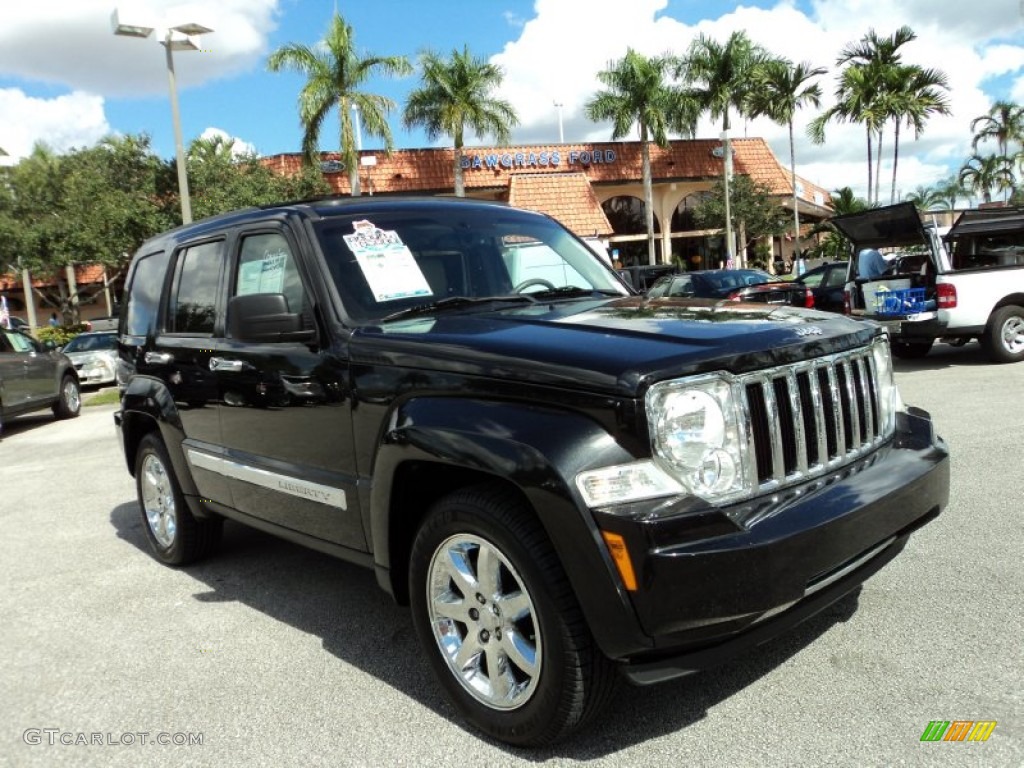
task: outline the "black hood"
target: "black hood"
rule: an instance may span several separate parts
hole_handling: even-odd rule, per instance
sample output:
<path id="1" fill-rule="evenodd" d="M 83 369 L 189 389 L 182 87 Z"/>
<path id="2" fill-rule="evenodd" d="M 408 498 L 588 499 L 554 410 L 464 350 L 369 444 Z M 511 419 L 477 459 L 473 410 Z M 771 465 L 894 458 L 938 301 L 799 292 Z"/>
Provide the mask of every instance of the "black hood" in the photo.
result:
<path id="1" fill-rule="evenodd" d="M 646 300 L 634 297 L 611 300 L 550 303 L 485 312 L 461 312 L 419 317 L 361 329 L 352 338 L 352 362 L 383 361 L 381 355 L 391 364 L 576 387 L 633 396 L 652 381 L 696 373 L 723 370 L 738 373 L 812 358 L 861 346 L 881 331 L 877 327 L 836 314 L 793 308 L 708 300 Z"/>

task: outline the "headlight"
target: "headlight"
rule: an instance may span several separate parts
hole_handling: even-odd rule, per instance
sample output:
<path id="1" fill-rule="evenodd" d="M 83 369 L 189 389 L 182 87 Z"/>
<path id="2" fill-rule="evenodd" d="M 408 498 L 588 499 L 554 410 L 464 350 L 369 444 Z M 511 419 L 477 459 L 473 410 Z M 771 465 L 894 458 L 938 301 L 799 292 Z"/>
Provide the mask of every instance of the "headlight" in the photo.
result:
<path id="1" fill-rule="evenodd" d="M 692 380 L 655 384 L 647 394 L 647 411 L 655 460 L 690 493 L 710 501 L 723 501 L 748 493 L 749 489 L 743 424 L 730 381 L 718 374 Z"/>
<path id="2" fill-rule="evenodd" d="M 904 409 L 904 405 L 895 382 L 888 335 L 884 334 L 875 339 L 871 349 L 877 376 L 878 386 L 878 403 L 882 434 L 890 434 L 894 427 L 896 411 Z"/>

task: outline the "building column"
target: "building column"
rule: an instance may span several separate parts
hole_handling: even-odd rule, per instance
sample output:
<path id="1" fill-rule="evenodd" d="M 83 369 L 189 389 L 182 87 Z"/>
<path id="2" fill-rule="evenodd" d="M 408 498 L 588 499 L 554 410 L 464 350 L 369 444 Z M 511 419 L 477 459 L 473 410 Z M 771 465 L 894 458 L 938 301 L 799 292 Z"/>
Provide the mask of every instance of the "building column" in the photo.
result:
<path id="1" fill-rule="evenodd" d="M 32 287 L 30 271 L 26 268 L 22 270 L 23 291 L 27 315 L 27 320 L 31 329 L 38 328 L 35 302 Z"/>

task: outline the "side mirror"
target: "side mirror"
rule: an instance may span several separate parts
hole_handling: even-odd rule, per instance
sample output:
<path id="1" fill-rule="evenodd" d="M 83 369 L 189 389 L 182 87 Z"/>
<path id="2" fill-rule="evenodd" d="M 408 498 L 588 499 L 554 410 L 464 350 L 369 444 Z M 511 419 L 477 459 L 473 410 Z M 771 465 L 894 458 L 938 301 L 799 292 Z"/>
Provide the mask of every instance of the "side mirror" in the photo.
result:
<path id="1" fill-rule="evenodd" d="M 315 330 L 302 329 L 302 315 L 289 311 L 288 303 L 284 294 L 255 294 L 236 296 L 229 301 L 227 313 L 228 334 L 234 339 L 251 342 L 308 342 L 315 338 Z"/>

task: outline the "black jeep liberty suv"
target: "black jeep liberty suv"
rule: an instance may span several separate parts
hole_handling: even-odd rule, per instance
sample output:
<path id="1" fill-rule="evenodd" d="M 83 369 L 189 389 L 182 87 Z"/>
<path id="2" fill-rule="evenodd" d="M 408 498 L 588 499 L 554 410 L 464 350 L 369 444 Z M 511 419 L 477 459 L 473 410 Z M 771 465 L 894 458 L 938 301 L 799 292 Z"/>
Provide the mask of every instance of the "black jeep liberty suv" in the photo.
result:
<path id="1" fill-rule="evenodd" d="M 848 594 L 902 550 L 911 533 L 938 515 L 948 498 L 948 453 L 925 412 L 903 405 L 895 386 L 887 335 L 879 325 L 816 311 L 722 301 L 642 298 L 577 237 L 547 216 L 480 201 L 378 197 L 286 204 L 222 215 L 170 231 L 145 243 L 132 261 L 119 328 L 122 401 L 116 420 L 153 552 L 166 564 L 185 565 L 213 551 L 227 517 L 374 569 L 380 586 L 410 608 L 427 659 L 460 714 L 492 737 L 519 745 L 547 744 L 588 721 L 607 703 L 620 676 L 642 685 L 689 674 L 760 644 Z"/>

